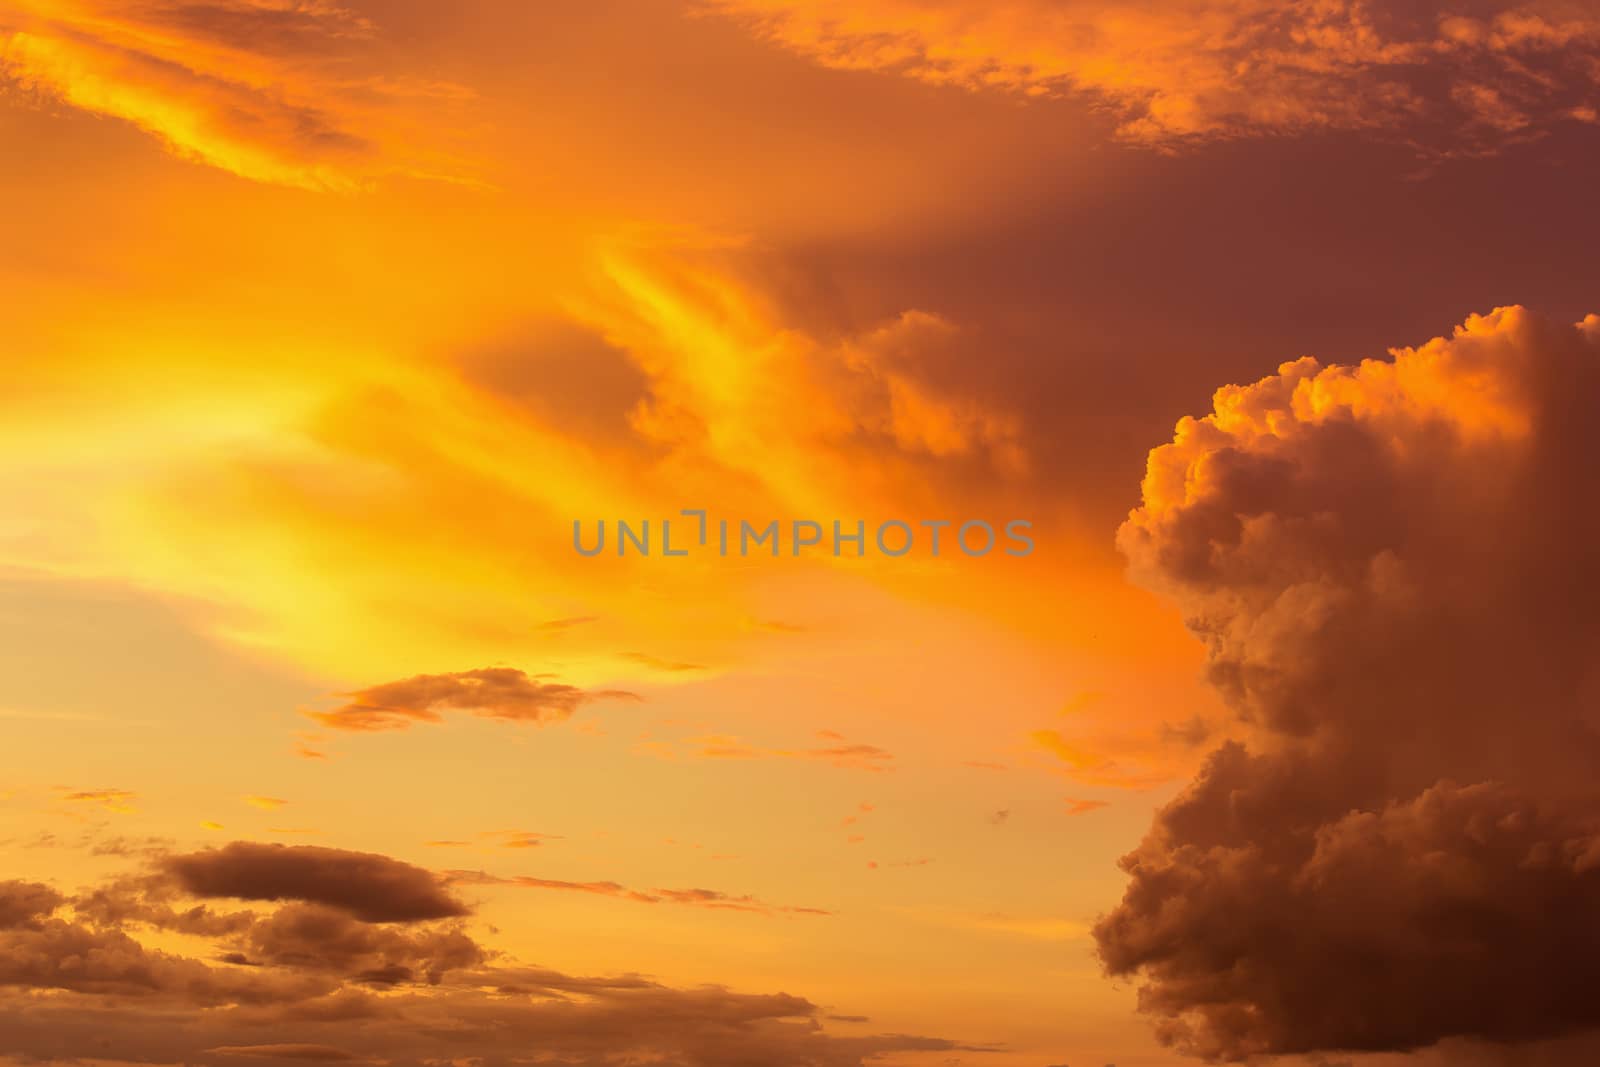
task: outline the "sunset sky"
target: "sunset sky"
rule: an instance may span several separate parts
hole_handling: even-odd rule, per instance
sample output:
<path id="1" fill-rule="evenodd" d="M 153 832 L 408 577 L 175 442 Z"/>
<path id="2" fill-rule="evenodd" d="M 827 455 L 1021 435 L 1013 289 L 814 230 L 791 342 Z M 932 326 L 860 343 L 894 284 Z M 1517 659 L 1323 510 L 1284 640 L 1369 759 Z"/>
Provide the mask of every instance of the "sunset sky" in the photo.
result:
<path id="1" fill-rule="evenodd" d="M 1564 1067 L 1600 1056 L 1600 445 L 1600 6 L 1592 0 L 460 0 L 0 0 L 0 1063 L 202 1064 L 338 1062 L 465 1067 L 1160 1067 L 1276 1056 L 1296 1067 Z M 623 521 L 694 530 L 682 509 L 786 530 L 780 554 L 580 555 L 572 531 Z M 1030 522 L 1032 553 L 878 552 L 871 532 L 885 521 Z M 833 522 L 867 524 L 867 552 L 832 552 Z M 789 550 L 795 519 L 826 528 L 819 550 Z"/>

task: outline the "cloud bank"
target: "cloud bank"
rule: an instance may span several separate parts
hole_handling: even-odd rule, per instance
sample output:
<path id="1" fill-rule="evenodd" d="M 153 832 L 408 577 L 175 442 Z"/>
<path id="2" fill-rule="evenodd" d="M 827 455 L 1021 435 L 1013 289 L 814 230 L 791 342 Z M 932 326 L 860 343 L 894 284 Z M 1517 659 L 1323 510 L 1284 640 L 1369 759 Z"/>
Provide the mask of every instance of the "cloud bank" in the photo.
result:
<path id="1" fill-rule="evenodd" d="M 211 1063 L 220 1058 L 417 1065 L 459 1061 L 494 1067 L 525 1062 L 531 1048 L 552 1063 L 585 1067 L 615 1067 L 646 1062 L 696 1067 L 727 1067 L 755 1063 L 858 1067 L 886 1053 L 921 1050 L 955 1052 L 965 1047 L 947 1040 L 906 1035 L 843 1036 L 824 1029 L 821 1009 L 799 996 L 736 993 L 717 986 L 678 990 L 634 974 L 612 977 L 575 976 L 516 962 L 482 944 L 468 927 L 470 912 L 434 874 L 380 854 L 235 841 L 220 849 L 154 856 L 143 870 L 72 895 L 39 883 L 0 880 L 0 1057 L 42 1062 L 101 1061 L 110 1049 L 119 1062 Z M 209 946 L 210 959 L 159 950 L 148 943 L 174 935 Z M 255 906 L 218 908 L 223 900 L 255 902 Z M 706 904 L 722 895 L 699 889 Z"/>

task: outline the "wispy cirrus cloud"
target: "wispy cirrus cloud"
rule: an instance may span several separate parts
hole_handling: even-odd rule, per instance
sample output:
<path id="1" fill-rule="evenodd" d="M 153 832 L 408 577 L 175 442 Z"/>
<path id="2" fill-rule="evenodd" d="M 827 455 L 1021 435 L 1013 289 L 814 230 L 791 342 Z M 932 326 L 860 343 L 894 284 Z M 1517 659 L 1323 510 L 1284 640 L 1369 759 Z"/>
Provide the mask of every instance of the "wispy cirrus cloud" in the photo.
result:
<path id="1" fill-rule="evenodd" d="M 447 876 L 452 884 L 506 886 L 582 893 L 648 904 L 666 903 L 767 915 L 831 915 L 830 911 L 822 908 L 771 904 L 752 895 L 738 895 L 705 888 L 663 888 L 637 889 L 612 881 L 573 881 L 524 876 L 499 876 L 480 871 L 449 871 Z"/>
<path id="2" fill-rule="evenodd" d="M 718 760 L 765 760 L 774 759 L 819 762 L 840 768 L 879 772 L 893 769 L 894 753 L 877 746 L 849 741 L 831 731 L 820 731 L 816 737 L 824 743 L 814 747 L 792 748 L 774 748 L 750 744 L 738 737 L 729 735 L 711 735 L 689 738 L 677 742 L 647 741 L 638 746 L 640 751 L 667 759 L 688 758 Z"/>
<path id="3" fill-rule="evenodd" d="M 707 669 L 706 665 L 669 659 L 642 652 L 630 651 L 619 653 L 621 658 L 640 665 L 653 671 L 667 673 L 701 672 Z"/>
<path id="4" fill-rule="evenodd" d="M 561 840 L 561 835 L 521 830 L 480 831 L 472 840 L 452 839 L 437 839 L 426 841 L 425 846 L 436 848 L 461 848 L 478 847 L 488 849 L 527 849 L 541 847 L 546 841 Z"/>
<path id="5" fill-rule="evenodd" d="M 113 813 L 125 814 L 134 811 L 134 804 L 137 799 L 137 794 L 129 790 L 118 788 L 74 789 L 60 788 L 59 792 L 63 801 L 77 805 L 95 805 Z"/>
<path id="6" fill-rule="evenodd" d="M 304 1043 L 267 1043 L 244 1045 L 222 1045 L 203 1050 L 206 1054 L 261 1060 L 280 1060 L 331 1063 L 360 1063 L 377 1062 L 345 1049 L 331 1045 Z"/>
<path id="7" fill-rule="evenodd" d="M 171 153 L 251 180 L 318 191 L 354 191 L 389 173 L 464 181 L 464 165 L 440 146 L 441 115 L 472 96 L 465 88 L 389 69 L 380 29 L 371 20 L 337 4 L 291 0 L 158 0 L 134 6 L 99 0 L 21 0 L 0 13 L 0 78 L 45 98 L 88 113 L 124 120 L 160 141 Z"/>
<path id="8" fill-rule="evenodd" d="M 1031 743 L 1059 761 L 1058 771 L 1080 784 L 1097 787 L 1137 790 L 1149 789 L 1172 779 L 1176 773 L 1173 757 L 1160 737 L 1135 736 L 1126 731 L 1087 729 L 1084 734 L 1054 729 L 1037 730 L 1028 735 Z"/>

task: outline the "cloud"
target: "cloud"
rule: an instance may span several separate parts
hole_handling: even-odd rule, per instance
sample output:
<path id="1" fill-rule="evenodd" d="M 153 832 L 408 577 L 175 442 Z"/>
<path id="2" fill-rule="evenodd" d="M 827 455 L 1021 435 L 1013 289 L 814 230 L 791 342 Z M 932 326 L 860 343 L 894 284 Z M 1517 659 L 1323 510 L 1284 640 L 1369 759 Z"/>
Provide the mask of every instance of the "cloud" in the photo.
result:
<path id="1" fill-rule="evenodd" d="M 856 825 L 875 810 L 875 806 L 866 802 L 861 802 L 853 813 L 844 817 L 840 822 L 841 827 L 848 827 Z"/>
<path id="2" fill-rule="evenodd" d="M 292 903 L 253 923 L 241 941 L 244 957 L 250 961 L 340 973 L 366 985 L 391 986 L 425 977 L 430 984 L 437 984 L 448 971 L 480 965 L 488 956 L 473 939 L 456 925 L 431 925 L 421 929 L 400 929 L 363 922 L 344 911 L 315 904 Z"/>
<path id="3" fill-rule="evenodd" d="M 196 896 L 248 900 L 295 900 L 338 908 L 365 922 L 381 923 L 462 916 L 467 910 L 430 871 L 380 855 L 314 846 L 295 846 L 238 841 L 224 847 L 162 858 L 161 867 L 187 892 Z"/>
<path id="4" fill-rule="evenodd" d="M 0 928 L 13 928 L 28 925 L 50 914 L 61 904 L 63 899 L 59 893 L 44 884 L 12 880 L 0 882 Z"/>
<path id="5" fill-rule="evenodd" d="M 291 746 L 291 752 L 300 759 L 327 761 L 329 757 L 326 752 L 313 746 L 321 740 L 300 740 Z"/>
<path id="6" fill-rule="evenodd" d="M 750 895 L 735 895 L 703 888 L 639 890 L 611 881 L 568 881 L 525 876 L 499 876 L 480 871 L 448 871 L 448 876 L 452 884 L 509 886 L 524 888 L 565 891 L 612 897 L 645 904 L 668 903 L 769 915 L 780 914 L 831 915 L 826 909 L 802 906 L 773 905 Z"/>
<path id="7" fill-rule="evenodd" d="M 562 835 L 520 830 L 479 831 L 475 836 L 478 847 L 512 849 L 528 849 L 542 847 L 546 841 L 562 840 Z M 441 848 L 459 848 L 474 847 L 474 841 L 455 839 L 436 839 L 424 842 L 425 846 Z"/>
<path id="8" fill-rule="evenodd" d="M 1127 0 L 870 0 L 708 0 L 704 7 L 742 21 L 760 36 L 831 68 L 895 73 L 935 84 L 1037 97 L 1078 94 L 1113 114 L 1120 140 L 1166 148 L 1209 139 L 1359 129 L 1424 140 L 1441 132 L 1453 151 L 1483 149 L 1534 134 L 1565 118 L 1593 122 L 1596 65 L 1600 60 L 1600 17 L 1577 5 L 1551 0 L 1490 0 L 1462 5 L 1431 0 L 1402 6 L 1352 0 L 1181 0 L 1156 6 Z"/>
<path id="9" fill-rule="evenodd" d="M 1129 888 L 1094 933 L 1110 972 L 1144 978 L 1140 1002 L 1165 1042 L 1207 1059 L 1338 1050 L 1408 1051 L 1454 1037 L 1520 1043 L 1600 1027 L 1600 1008 L 1576 992 L 1600 980 L 1600 923 L 1589 903 L 1600 890 L 1599 670 L 1600 609 L 1588 591 L 1600 586 L 1600 450 L 1594 447 L 1593 411 L 1600 409 L 1600 317 L 1564 328 L 1516 307 L 1469 319 L 1450 336 L 1351 368 L 1302 359 L 1251 385 L 1218 390 L 1212 415 L 1180 421 L 1173 442 L 1151 452 L 1141 503 L 1118 533 L 1134 577 L 1175 601 L 1206 648 L 1209 679 L 1225 699 L 1240 737 L 1215 750 L 1194 782 L 1161 812 L 1141 846 L 1123 860 Z"/>
<path id="10" fill-rule="evenodd" d="M 821 762 L 839 768 L 881 772 L 893 769 L 894 754 L 875 745 L 849 742 L 824 730 L 818 739 L 841 742 L 813 748 L 781 749 L 751 745 L 734 736 L 714 735 L 687 739 L 679 743 L 692 747 L 694 757 L 715 760 L 757 760 L 776 759 Z M 641 746 L 641 750 L 670 758 L 676 758 L 677 751 L 671 743 L 661 742 Z"/>
<path id="11" fill-rule="evenodd" d="M 336 4 L 267 0 L 211 0 L 199 4 L 160 0 L 135 6 L 92 0 L 47 5 L 25 0 L 0 17 L 0 77 L 74 108 L 127 121 L 158 140 L 175 155 L 257 181 L 319 191 L 353 191 L 388 173 L 449 177 L 460 165 L 439 149 L 430 150 L 416 120 L 469 97 L 465 89 L 384 69 L 376 25 Z"/>
<path id="12" fill-rule="evenodd" d="M 248 795 L 242 798 L 245 804 L 264 810 L 274 810 L 287 804 L 287 799 L 258 795 Z"/>
<path id="13" fill-rule="evenodd" d="M 704 665 L 667 659 L 640 652 L 623 652 L 618 655 L 624 659 L 641 665 L 656 671 L 671 673 L 702 671 L 707 669 Z"/>
<path id="14" fill-rule="evenodd" d="M 33 568 L 123 574 L 175 604 L 215 603 L 216 611 L 182 609 L 188 623 L 230 645 L 247 645 L 315 674 L 367 685 L 465 667 L 526 666 L 532 644 L 559 646 L 560 679 L 528 674 L 548 698 L 540 722 L 567 712 L 557 683 L 592 690 L 643 672 L 624 650 L 716 670 L 781 653 L 766 632 L 752 628 L 747 568 L 663 568 L 660 560 L 610 554 L 573 566 L 572 521 L 669 516 L 698 499 L 728 518 L 948 514 L 952 489 L 971 490 L 962 509 L 998 516 L 996 471 L 1015 471 L 1022 426 L 967 370 L 978 342 L 950 322 L 889 309 L 842 335 L 790 306 L 767 272 L 785 258 L 766 246 L 708 249 L 686 237 L 632 235 L 549 252 L 561 264 L 549 287 L 565 318 L 640 370 L 642 391 L 603 437 L 576 436 L 482 387 L 434 350 L 466 348 L 458 319 L 427 343 L 373 341 L 371 360 L 318 349 L 295 366 L 247 360 L 229 366 L 275 369 L 217 382 L 194 344 L 171 342 L 115 361 L 119 374 L 168 376 L 184 388 L 134 406 L 99 369 L 105 338 L 70 338 L 42 371 L 71 395 L 102 392 L 114 427 L 150 422 L 136 463 L 119 461 L 117 449 L 83 452 L 80 433 L 53 422 L 44 448 L 31 421 L 19 424 L 17 483 L 39 489 L 37 519 L 63 535 L 22 551 Z M 452 709 L 378 699 L 362 690 L 313 711 L 350 730 L 400 727 Z M 784 558 L 773 569 L 829 570 L 840 587 L 878 580 L 852 560 Z M 129 498 L 106 537 L 78 538 L 109 493 Z M 444 529 L 437 516 L 464 507 L 497 518 Z M 307 760 L 331 756 L 326 729 L 295 748 Z M 684 670 L 646 675 L 660 684 L 702 677 Z M 207 320 L 194 328 L 213 341 L 229 324 Z M 604 621 L 547 630 L 544 623 L 590 617 Z M 330 564 L 341 578 L 328 583 L 310 559 Z M 217 502 L 201 515 L 189 505 L 197 494 Z M 341 304 L 309 314 L 366 314 Z M 638 597 L 638 582 L 650 582 L 660 596 Z M 553 394 L 532 369 L 528 385 Z M 689 605 L 700 623 L 680 625 Z M 65 481 L 42 471 L 81 473 Z"/>
<path id="15" fill-rule="evenodd" d="M 1035 746 L 1049 753 L 1061 762 L 1063 772 L 1080 784 L 1098 787 L 1145 790 L 1167 781 L 1174 776 L 1168 768 L 1171 761 L 1164 738 L 1147 736 L 1148 731 L 1138 734 L 1125 729 L 1121 731 L 1103 730 L 1089 734 L 1085 742 L 1057 730 L 1045 729 L 1030 732 L 1029 739 Z M 1115 756 L 1101 754 L 1100 747 L 1115 751 Z"/>
<path id="16" fill-rule="evenodd" d="M 1032 745 L 1052 755 L 1060 764 L 1052 768 L 1080 785 L 1146 791 L 1194 768 L 1194 760 L 1174 755 L 1175 748 L 1193 749 L 1199 742 L 1190 739 L 1193 725 L 1176 731 L 1167 724 L 1153 725 L 1141 722 L 1098 690 L 1079 693 L 1065 703 L 1058 714 L 1070 724 L 1065 729 L 1044 729 L 1029 731 L 1028 738 Z"/>
<path id="17" fill-rule="evenodd" d="M 562 839 L 560 835 L 518 830 L 505 830 L 501 831 L 486 831 L 479 834 L 479 838 L 488 838 L 500 847 L 511 849 L 522 849 L 540 847 L 545 841 Z"/>
<path id="18" fill-rule="evenodd" d="M 891 1034 L 844 1037 L 829 1032 L 818 1006 L 792 994 L 746 994 L 711 985 L 679 990 L 633 974 L 610 977 L 578 976 L 519 963 L 477 944 L 454 918 L 374 926 L 337 907 L 294 900 L 263 911 L 247 908 L 221 916 L 194 902 L 180 878 L 157 862 L 142 873 L 123 877 L 71 897 L 70 919 L 57 916 L 66 900 L 39 884 L 0 881 L 0 1016 L 0 1055 L 40 1062 L 102 1061 L 108 1048 L 126 1062 L 205 1062 L 208 1057 L 384 1063 L 405 1067 L 453 1061 L 498 1067 L 524 1062 L 530 1047 L 555 1062 L 604 1067 L 650 1062 L 712 1067 L 757 1063 L 859 1067 L 895 1052 L 981 1050 L 946 1039 Z M 153 949 L 138 939 L 147 929 L 176 932 L 209 943 L 210 961 Z M 398 860 L 377 855 L 368 861 L 405 868 Z"/>
<path id="19" fill-rule="evenodd" d="M 239 966 L 277 968 L 367 986 L 390 987 L 422 981 L 436 986 L 449 971 L 476 967 L 491 957 L 464 929 L 461 915 L 373 922 L 340 907 L 292 899 L 267 913 L 245 909 L 218 911 L 205 904 L 192 903 L 196 894 L 164 863 L 157 861 L 147 875 L 123 877 L 72 898 L 73 917 L 100 930 L 143 927 L 216 941 L 219 961 Z"/>
<path id="20" fill-rule="evenodd" d="M 173 842 L 170 837 L 150 835 L 135 837 L 116 835 L 105 837 L 88 834 L 79 843 L 80 847 L 86 847 L 93 856 L 148 856 L 163 853 L 169 850 Z"/>
<path id="21" fill-rule="evenodd" d="M 62 800 L 73 803 L 95 804 L 115 813 L 129 813 L 134 810 L 133 803 L 137 798 L 137 794 L 127 790 L 115 788 L 101 788 L 86 790 L 62 790 Z"/>
<path id="22" fill-rule="evenodd" d="M 927 498 L 911 487 L 963 481 L 986 487 L 1024 477 L 1030 464 L 1017 417 L 948 371 L 966 359 L 961 326 L 933 312 L 910 307 L 875 325 L 842 336 L 809 333 L 758 274 L 759 247 L 741 242 L 680 240 L 658 244 L 622 238 L 596 244 L 594 291 L 573 299 L 571 312 L 635 361 L 647 377 L 647 394 L 629 413 L 636 438 L 670 455 L 690 472 L 707 467 L 749 480 L 798 517 L 846 515 L 863 500 Z"/>
<path id="23" fill-rule="evenodd" d="M 298 975 L 262 974 L 210 967 L 198 961 L 145 947 L 121 929 L 97 927 L 58 918 L 41 917 L 27 924 L 0 929 L 0 1000 L 8 987 L 116 997 L 153 998 L 179 992 L 196 1007 L 233 1003 L 262 1004 L 324 994 L 334 988 L 325 981 Z"/>
<path id="24" fill-rule="evenodd" d="M 802 634 L 810 632 L 811 628 L 805 625 L 777 620 L 753 619 L 749 621 L 749 625 L 756 629 L 776 634 Z"/>
<path id="25" fill-rule="evenodd" d="M 574 616 L 564 618 L 549 620 L 538 624 L 533 628 L 539 631 L 554 633 L 594 623 L 599 620 L 597 616 Z"/>
<path id="26" fill-rule="evenodd" d="M 546 723 L 566 720 L 584 704 L 601 699 L 639 700 L 636 694 L 618 690 L 586 691 L 570 685 L 544 681 L 513 668 L 488 668 L 444 674 L 422 675 L 341 694 L 349 701 L 329 712 L 311 711 L 306 714 L 328 728 L 359 732 L 405 729 L 416 722 L 439 723 L 445 711 L 463 711 L 481 717 L 514 722 Z"/>
<path id="27" fill-rule="evenodd" d="M 368 1062 L 362 1056 L 333 1046 L 297 1043 L 279 1043 L 273 1044 L 239 1045 L 219 1046 L 203 1050 L 208 1054 L 234 1057 L 319 1062 Z"/>

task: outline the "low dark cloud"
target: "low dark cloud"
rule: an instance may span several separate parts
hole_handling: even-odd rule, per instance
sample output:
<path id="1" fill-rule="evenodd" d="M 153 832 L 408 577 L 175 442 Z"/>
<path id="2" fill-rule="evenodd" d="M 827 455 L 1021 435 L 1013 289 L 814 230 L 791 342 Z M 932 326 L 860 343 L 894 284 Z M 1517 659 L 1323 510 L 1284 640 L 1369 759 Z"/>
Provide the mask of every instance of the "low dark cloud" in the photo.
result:
<path id="1" fill-rule="evenodd" d="M 59 893 L 44 884 L 12 880 L 0 883 L 0 929 L 20 927 L 31 924 L 48 915 L 64 900 Z"/>
<path id="2" fill-rule="evenodd" d="M 201 897 L 264 901 L 298 901 L 335 907 L 366 923 L 399 922 L 463 916 L 468 908 L 450 894 L 439 878 L 427 870 L 381 855 L 321 847 L 241 842 L 234 842 L 224 847 L 162 858 L 160 865 L 185 892 Z"/>
<path id="3" fill-rule="evenodd" d="M 6 1000 L 3 989 L 48 990 L 93 996 L 147 1000 L 179 995 L 195 1009 L 226 1004 L 270 1004 L 324 995 L 338 988 L 334 982 L 300 974 L 213 967 L 197 960 L 150 949 L 121 929 L 102 927 L 51 917 L 0 931 L 0 1000 Z"/>
<path id="4" fill-rule="evenodd" d="M 476 966 L 486 961 L 487 953 L 456 924 L 429 924 L 413 930 L 363 922 L 340 910 L 312 904 L 293 903 L 253 922 L 242 939 L 249 962 L 339 973 L 368 984 L 391 985 L 422 980 L 436 985 L 447 971 Z"/>

